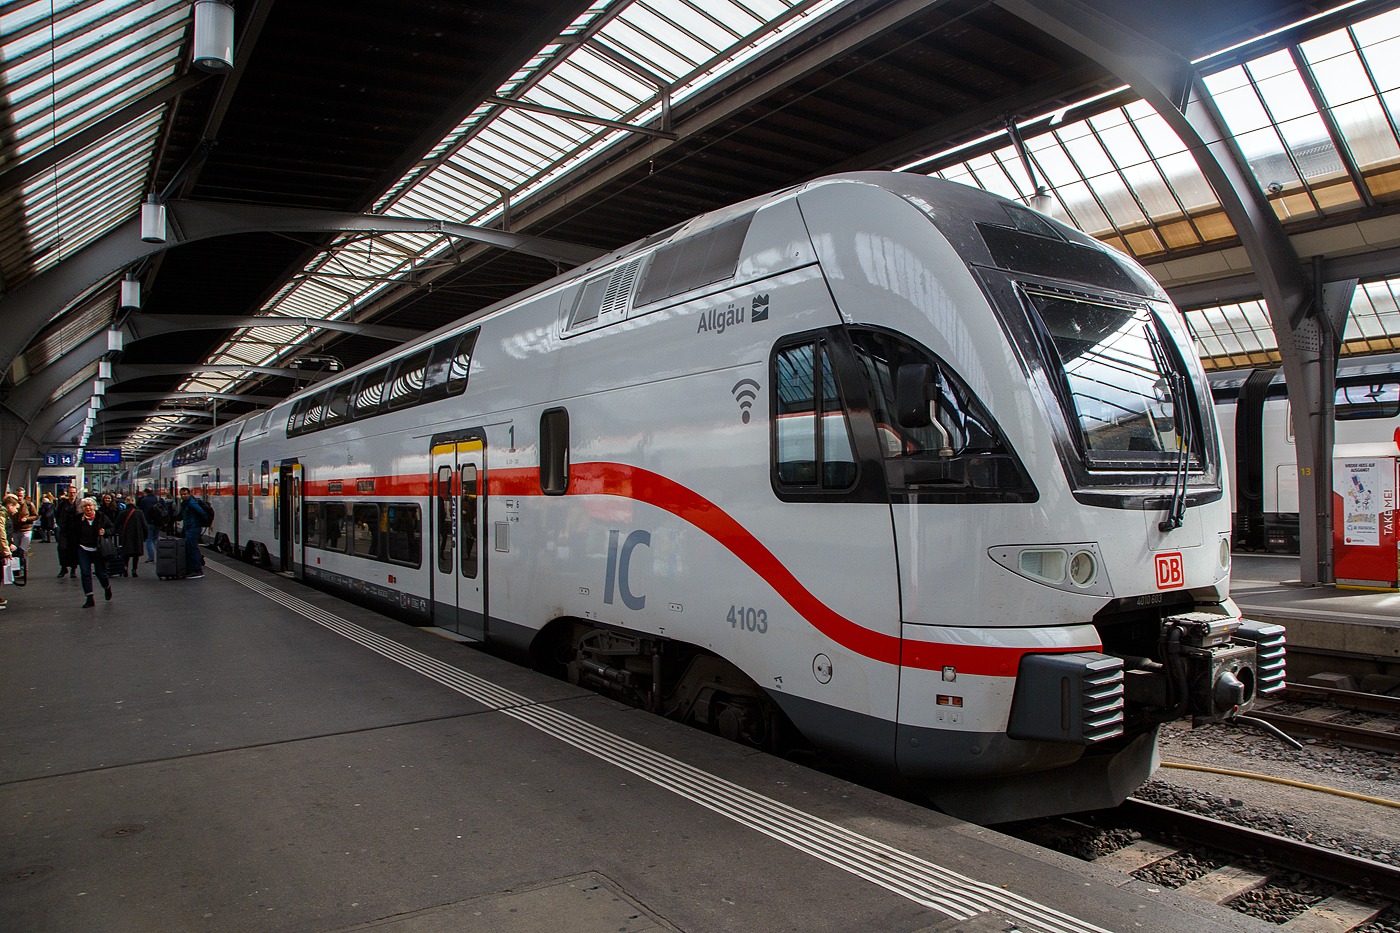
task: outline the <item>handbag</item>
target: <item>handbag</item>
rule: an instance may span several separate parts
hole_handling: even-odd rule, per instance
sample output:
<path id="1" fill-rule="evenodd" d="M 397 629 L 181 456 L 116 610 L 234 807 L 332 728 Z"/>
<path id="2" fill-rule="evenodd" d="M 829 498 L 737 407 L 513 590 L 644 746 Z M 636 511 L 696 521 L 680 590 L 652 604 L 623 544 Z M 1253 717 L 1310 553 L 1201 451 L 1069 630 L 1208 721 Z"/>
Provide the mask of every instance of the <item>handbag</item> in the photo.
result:
<path id="1" fill-rule="evenodd" d="M 117 557 L 119 552 L 117 543 L 113 535 L 101 535 L 99 541 L 98 554 L 103 561 L 109 561 Z"/>

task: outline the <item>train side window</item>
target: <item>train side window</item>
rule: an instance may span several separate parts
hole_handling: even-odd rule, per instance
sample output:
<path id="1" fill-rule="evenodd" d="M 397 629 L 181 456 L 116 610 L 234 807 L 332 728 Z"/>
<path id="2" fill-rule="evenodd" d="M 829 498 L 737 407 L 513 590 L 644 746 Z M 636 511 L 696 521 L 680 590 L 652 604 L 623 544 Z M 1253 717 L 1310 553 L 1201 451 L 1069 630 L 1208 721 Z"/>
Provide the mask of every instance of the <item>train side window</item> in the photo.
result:
<path id="1" fill-rule="evenodd" d="M 461 571 L 463 576 L 474 579 L 477 575 L 479 565 L 477 507 L 479 481 L 477 467 L 471 464 L 461 466 L 461 495 L 460 499 L 461 535 Z"/>
<path id="2" fill-rule="evenodd" d="M 299 436 L 303 432 L 304 418 L 310 399 L 303 399 L 293 404 L 288 418 L 287 433 L 289 437 Z"/>
<path id="3" fill-rule="evenodd" d="M 255 476 L 254 471 L 250 469 L 248 472 L 248 479 L 246 496 L 247 498 L 247 516 L 250 521 L 254 519 L 254 504 Z"/>
<path id="4" fill-rule="evenodd" d="M 467 386 L 473 350 L 479 334 L 479 329 L 474 329 L 462 335 L 458 343 L 450 364 L 448 386 L 447 390 L 449 395 L 459 394 L 465 390 Z"/>
<path id="5" fill-rule="evenodd" d="M 209 473 L 202 473 L 200 480 L 200 491 L 201 497 L 207 499 L 209 494 Z"/>
<path id="6" fill-rule="evenodd" d="M 424 372 L 422 392 L 419 398 L 420 404 L 444 398 L 447 394 L 448 373 L 457 338 L 453 336 L 444 339 L 432 346 L 430 357 Z"/>
<path id="7" fill-rule="evenodd" d="M 1335 417 L 1337 421 L 1391 418 L 1400 415 L 1400 383 L 1381 383 L 1341 386 L 1336 389 L 1335 404 Z"/>
<path id="8" fill-rule="evenodd" d="M 439 572 L 451 574 L 453 568 L 453 551 L 454 535 L 452 517 L 453 502 L 452 485 L 452 467 L 445 465 L 438 468 L 437 479 L 437 556 Z"/>
<path id="9" fill-rule="evenodd" d="M 594 322 L 599 316 L 611 276 L 611 271 L 586 282 L 577 295 L 570 314 L 566 329 L 571 330 Z"/>
<path id="10" fill-rule="evenodd" d="M 426 348 L 400 360 L 385 391 L 387 411 L 410 406 L 417 403 L 423 388 L 425 374 L 432 348 Z"/>
<path id="11" fill-rule="evenodd" d="M 261 464 L 261 491 L 260 495 L 265 496 L 270 495 L 270 465 L 269 461 L 265 460 Z"/>
<path id="12" fill-rule="evenodd" d="M 849 426 L 824 338 L 782 348 L 774 356 L 774 434 L 776 477 L 779 485 L 830 490 L 848 489 L 856 482 L 857 470 Z"/>
<path id="13" fill-rule="evenodd" d="M 320 548 L 322 543 L 321 538 L 322 534 L 321 521 L 321 502 L 304 502 L 304 525 L 306 537 L 305 542 L 306 546 Z"/>
<path id="14" fill-rule="evenodd" d="M 216 496 L 222 494 L 220 469 L 216 468 L 214 472 L 214 488 Z"/>
<path id="15" fill-rule="evenodd" d="M 301 428 L 302 432 L 309 432 L 318 429 L 324 412 L 325 393 L 322 392 L 306 400 L 306 409 Z"/>
<path id="16" fill-rule="evenodd" d="M 566 493 L 569 485 L 569 421 L 567 409 L 557 408 L 545 411 L 541 414 L 539 447 L 540 455 L 540 489 L 547 495 L 562 495 Z"/>
<path id="17" fill-rule="evenodd" d="M 355 388 L 351 416 L 356 419 L 375 414 L 380 410 L 383 398 L 383 389 L 388 367 L 380 367 L 358 378 Z"/>
<path id="18" fill-rule="evenodd" d="M 392 562 L 417 567 L 421 565 L 422 534 L 421 529 L 421 511 L 418 505 L 402 504 L 390 504 L 385 506 L 386 548 L 386 558 Z"/>
<path id="19" fill-rule="evenodd" d="M 379 508 L 376 504 L 356 504 L 353 508 L 352 517 L 351 554 L 378 559 L 381 536 Z"/>
<path id="20" fill-rule="evenodd" d="M 344 503 L 325 503 L 323 509 L 323 526 L 324 549 L 342 552 L 345 548 L 342 541 L 346 516 L 346 507 Z"/>
<path id="21" fill-rule="evenodd" d="M 327 393 L 324 412 L 321 427 L 327 427 L 345 421 L 351 416 L 349 410 L 354 381 L 345 381 L 331 388 Z"/>

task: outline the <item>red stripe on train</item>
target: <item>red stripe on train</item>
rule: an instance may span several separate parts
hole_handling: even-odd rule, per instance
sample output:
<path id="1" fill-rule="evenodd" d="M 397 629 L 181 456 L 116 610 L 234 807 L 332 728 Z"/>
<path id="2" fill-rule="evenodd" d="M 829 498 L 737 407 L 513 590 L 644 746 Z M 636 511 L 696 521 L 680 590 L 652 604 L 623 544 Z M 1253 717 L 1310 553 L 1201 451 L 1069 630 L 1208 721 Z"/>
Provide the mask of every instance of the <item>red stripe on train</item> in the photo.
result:
<path id="1" fill-rule="evenodd" d="M 662 509 L 706 532 L 762 577 L 800 615 L 829 638 L 852 651 L 884 663 L 931 670 L 953 665 L 961 673 L 990 676 L 1015 676 L 1021 656 L 1046 649 L 955 645 L 905 641 L 901 658 L 901 639 L 866 628 L 840 615 L 815 597 L 760 541 L 721 508 L 683 485 L 643 469 L 615 463 L 586 463 L 571 466 L 568 495 L 608 495 L 639 501 Z M 520 496 L 541 496 L 537 469 L 488 470 L 489 495 Z M 1062 651 L 1099 650 L 1099 644 L 1056 649 Z"/>

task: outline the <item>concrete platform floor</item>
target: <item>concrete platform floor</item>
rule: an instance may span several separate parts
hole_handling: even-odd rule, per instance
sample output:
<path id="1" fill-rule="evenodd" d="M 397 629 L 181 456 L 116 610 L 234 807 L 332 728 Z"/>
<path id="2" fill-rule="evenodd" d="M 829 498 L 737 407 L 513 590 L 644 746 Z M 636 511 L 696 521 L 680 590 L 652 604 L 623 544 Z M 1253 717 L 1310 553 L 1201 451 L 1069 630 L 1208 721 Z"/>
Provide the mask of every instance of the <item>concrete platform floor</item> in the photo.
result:
<path id="1" fill-rule="evenodd" d="M 629 933 L 633 931 L 992 931 L 1191 931 L 1264 930 L 1266 925 L 629 708 L 273 575 L 215 557 L 204 580 L 161 582 L 152 575 L 114 581 L 115 600 L 84 611 L 78 582 L 56 579 L 52 547 L 35 545 L 28 588 L 5 588 L 0 623 L 0 931 L 307 931 Z"/>

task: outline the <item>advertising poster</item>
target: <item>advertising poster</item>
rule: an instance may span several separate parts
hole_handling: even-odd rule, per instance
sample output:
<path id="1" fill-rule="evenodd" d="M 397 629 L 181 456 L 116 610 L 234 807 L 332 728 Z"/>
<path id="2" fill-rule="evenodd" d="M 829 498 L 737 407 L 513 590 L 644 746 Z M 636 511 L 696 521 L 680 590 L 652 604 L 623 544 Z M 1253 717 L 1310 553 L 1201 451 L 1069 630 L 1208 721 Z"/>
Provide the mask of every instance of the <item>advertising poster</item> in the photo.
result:
<path id="1" fill-rule="evenodd" d="M 1338 583 L 1395 587 L 1400 574 L 1397 570 L 1397 461 L 1393 456 L 1368 459 L 1336 459 L 1333 464 L 1334 547 L 1335 571 Z"/>
<path id="2" fill-rule="evenodd" d="M 1334 490 L 1341 496 L 1342 504 L 1343 542 L 1349 545 L 1376 546 L 1380 545 L 1380 525 L 1382 473 L 1379 460 L 1360 460 L 1356 461 L 1342 461 L 1339 469 L 1334 468 Z"/>

